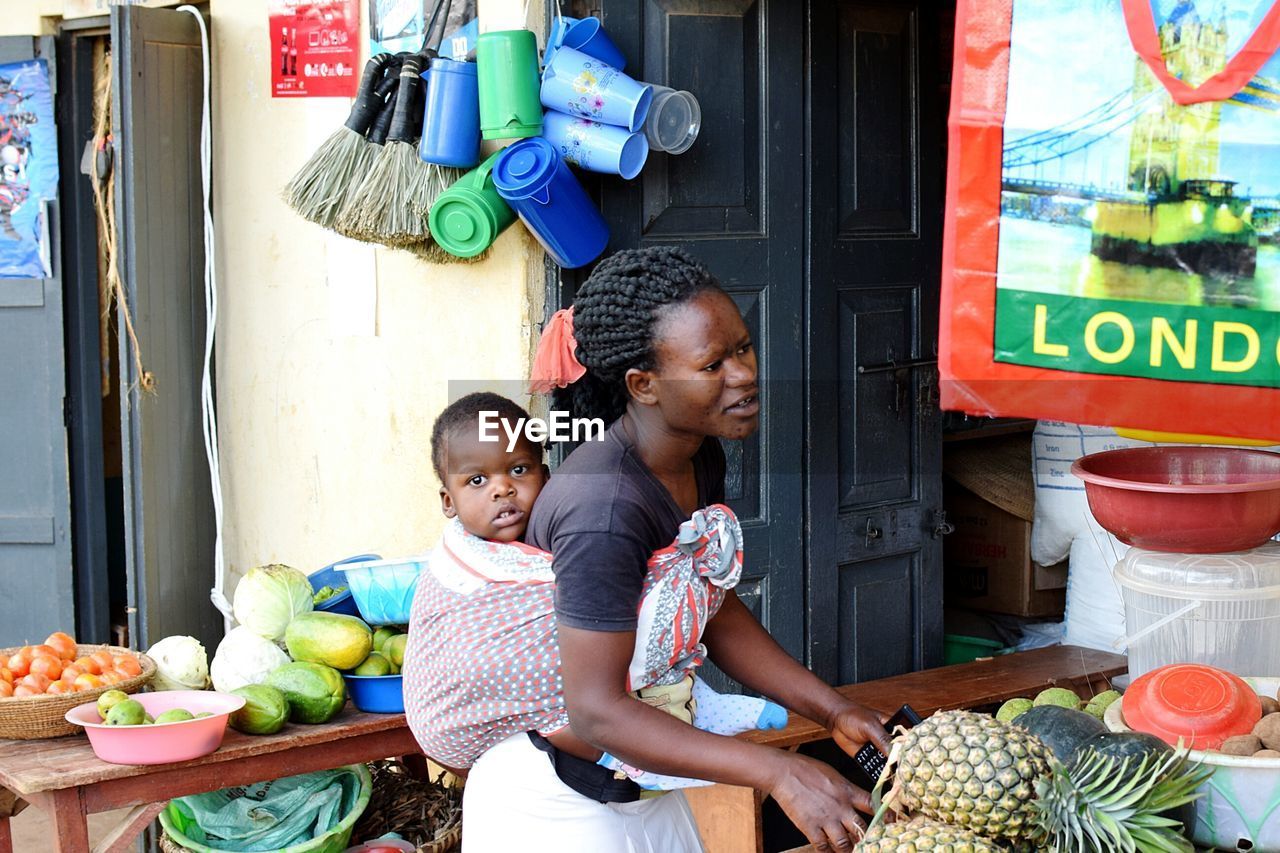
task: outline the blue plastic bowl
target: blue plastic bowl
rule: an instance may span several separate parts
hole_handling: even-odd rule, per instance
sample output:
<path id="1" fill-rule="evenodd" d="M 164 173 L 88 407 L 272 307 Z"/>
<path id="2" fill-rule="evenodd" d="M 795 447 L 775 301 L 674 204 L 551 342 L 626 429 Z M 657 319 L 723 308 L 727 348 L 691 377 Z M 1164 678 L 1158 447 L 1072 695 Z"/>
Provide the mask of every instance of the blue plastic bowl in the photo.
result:
<path id="1" fill-rule="evenodd" d="M 309 575 L 309 579 L 314 594 L 325 586 L 335 587 L 348 586 L 343 592 L 331 597 L 315 607 L 319 611 L 356 616 L 360 616 L 359 610 L 349 587 L 349 580 L 334 567 L 355 562 L 362 562 L 381 559 L 379 554 L 363 554 L 340 560 Z"/>
<path id="2" fill-rule="evenodd" d="M 343 674 L 351 700 L 360 711 L 372 713 L 404 713 L 404 705 L 402 675 L 370 676 L 360 676 Z"/>
<path id="3" fill-rule="evenodd" d="M 334 567 L 344 575 L 348 586 L 355 599 L 361 617 L 372 626 L 408 624 L 419 574 L 426 568 L 427 556 L 349 563 Z"/>

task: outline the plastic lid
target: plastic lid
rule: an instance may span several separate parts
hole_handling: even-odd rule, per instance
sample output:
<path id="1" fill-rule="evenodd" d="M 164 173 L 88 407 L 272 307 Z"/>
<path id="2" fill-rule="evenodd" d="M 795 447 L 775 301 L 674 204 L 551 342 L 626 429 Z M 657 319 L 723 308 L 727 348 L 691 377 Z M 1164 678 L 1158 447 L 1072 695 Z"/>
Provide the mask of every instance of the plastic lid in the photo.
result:
<path id="1" fill-rule="evenodd" d="M 1133 682 L 1122 698 L 1122 711 L 1126 724 L 1132 729 L 1154 735 L 1175 746 L 1181 738 L 1185 746 L 1195 749 L 1218 749 L 1228 737 L 1249 733 L 1261 718 L 1261 700 L 1244 680 L 1229 672 L 1202 664 L 1173 664 L 1147 672 Z"/>
<path id="2" fill-rule="evenodd" d="M 520 199 L 527 198 L 541 191 L 552 181 L 560 164 L 560 157 L 554 146 L 544 138 L 534 137 L 513 144 L 503 150 L 494 164 L 493 173 L 494 184 L 501 196 L 508 199 Z"/>
<path id="3" fill-rule="evenodd" d="M 1280 543 L 1268 543 L 1252 550 L 1225 554 L 1180 554 L 1131 548 L 1116 566 L 1115 576 L 1118 583 L 1128 588 L 1171 598 L 1206 600 L 1280 598 Z"/>
<path id="4" fill-rule="evenodd" d="M 447 252 L 458 257 L 467 258 L 475 256 L 491 245 L 496 236 L 496 225 L 481 195 L 471 188 L 458 188 L 441 196 L 437 204 L 432 207 L 429 218 L 430 229 L 433 239 Z"/>
<path id="5" fill-rule="evenodd" d="M 672 154 L 680 154 L 690 148 L 698 136 L 701 121 L 700 106 L 692 94 L 685 91 L 660 90 L 655 87 L 654 96 L 645 122 L 644 131 L 651 147 Z"/>

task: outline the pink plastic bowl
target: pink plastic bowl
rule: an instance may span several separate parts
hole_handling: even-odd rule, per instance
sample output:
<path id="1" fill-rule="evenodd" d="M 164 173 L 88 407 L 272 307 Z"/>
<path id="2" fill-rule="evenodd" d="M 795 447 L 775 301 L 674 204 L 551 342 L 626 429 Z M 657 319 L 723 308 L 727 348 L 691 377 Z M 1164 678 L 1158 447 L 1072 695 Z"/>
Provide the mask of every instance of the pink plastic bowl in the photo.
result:
<path id="1" fill-rule="evenodd" d="M 93 750 L 99 759 L 108 763 L 128 765 L 151 765 L 190 760 L 215 752 L 221 745 L 230 714 L 244 706 L 246 700 L 239 696 L 208 691 L 163 691 L 161 692 L 132 694 L 153 717 L 172 709 L 182 708 L 194 714 L 209 712 L 211 716 L 187 721 L 135 726 L 108 726 L 102 723 L 94 701 L 70 709 L 64 716 L 67 721 L 85 728 Z"/>
<path id="2" fill-rule="evenodd" d="M 1152 550 L 1182 553 L 1214 553 L 1240 551 L 1258 547 L 1280 531 L 1280 454 L 1258 450 L 1224 447 L 1169 446 L 1120 449 L 1083 456 L 1072 465 L 1072 473 L 1085 482 L 1087 501 L 1099 524 L 1127 544 Z"/>

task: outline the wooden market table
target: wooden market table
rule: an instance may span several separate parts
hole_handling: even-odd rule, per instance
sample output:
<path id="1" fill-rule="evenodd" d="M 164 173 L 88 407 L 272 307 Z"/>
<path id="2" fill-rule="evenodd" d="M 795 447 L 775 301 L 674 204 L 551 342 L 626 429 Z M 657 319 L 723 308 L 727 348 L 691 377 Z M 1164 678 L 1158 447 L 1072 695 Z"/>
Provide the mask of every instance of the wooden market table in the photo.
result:
<path id="1" fill-rule="evenodd" d="M 418 752 L 403 715 L 364 714 L 349 708 L 328 724 L 309 726 L 290 725 L 274 736 L 248 736 L 229 730 L 220 750 L 195 761 L 153 766 L 121 766 L 98 761 L 84 736 L 32 741 L 0 741 L 0 853 L 13 853 L 8 823 L 14 795 L 50 814 L 58 853 L 88 853 L 87 814 L 128 807 L 133 809 L 97 848 L 98 853 L 125 851 L 171 798 L 274 778 Z M 1066 686 L 1085 693 L 1107 689 L 1107 680 L 1127 671 L 1125 657 L 1071 646 L 1059 646 L 887 678 L 839 688 L 841 693 L 874 709 L 891 712 L 907 702 L 924 716 L 940 709 L 989 705 L 1017 696 L 1031 696 L 1048 686 Z M 763 849 L 761 806 L 763 797 L 752 789 L 720 785 L 687 791 L 708 853 L 760 853 Z M 750 733 L 742 736 L 758 743 L 793 750 L 829 736 L 818 724 L 793 715 L 785 729 Z"/>
<path id="2" fill-rule="evenodd" d="M 95 853 L 130 850 L 133 841 L 172 798 L 270 779 L 419 752 L 402 714 L 366 714 L 349 707 L 329 723 L 317 725 L 289 725 L 275 736 L 247 736 L 229 729 L 219 751 L 189 762 L 147 766 L 110 765 L 97 759 L 84 735 L 29 741 L 0 740 L 0 853 L 13 853 L 9 822 L 14 795 L 49 814 L 55 849 L 61 853 L 89 853 L 87 815 L 131 806 L 132 810 L 96 849 Z"/>

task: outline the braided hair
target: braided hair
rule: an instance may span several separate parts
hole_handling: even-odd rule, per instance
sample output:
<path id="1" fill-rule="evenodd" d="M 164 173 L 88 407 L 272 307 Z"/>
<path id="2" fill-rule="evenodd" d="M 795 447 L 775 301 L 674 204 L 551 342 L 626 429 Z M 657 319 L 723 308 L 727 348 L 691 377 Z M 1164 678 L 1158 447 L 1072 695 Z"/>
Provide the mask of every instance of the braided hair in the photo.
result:
<path id="1" fill-rule="evenodd" d="M 576 418 L 601 418 L 607 426 L 624 414 L 629 398 L 624 378 L 629 369 L 651 370 L 656 368 L 654 328 L 664 308 L 681 304 L 708 290 L 720 290 L 720 285 L 707 269 L 679 248 L 666 246 L 621 250 L 599 264 L 578 291 L 573 308 L 574 335 L 577 345 L 576 358 L 588 370 L 582 378 L 554 394 L 554 405 Z"/>

